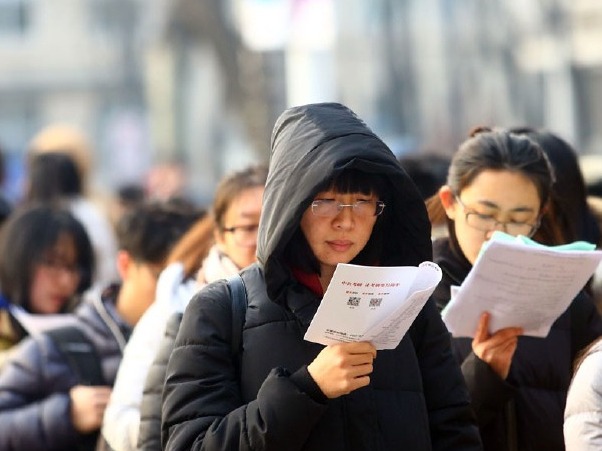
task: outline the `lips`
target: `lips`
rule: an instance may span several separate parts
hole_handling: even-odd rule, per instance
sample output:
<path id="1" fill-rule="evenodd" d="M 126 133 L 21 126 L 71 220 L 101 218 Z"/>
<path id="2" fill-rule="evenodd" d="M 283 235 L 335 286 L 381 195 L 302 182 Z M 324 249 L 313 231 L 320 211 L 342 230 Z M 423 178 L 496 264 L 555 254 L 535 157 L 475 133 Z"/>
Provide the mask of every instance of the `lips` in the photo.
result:
<path id="1" fill-rule="evenodd" d="M 55 312 L 59 312 L 67 302 L 67 298 L 63 296 L 53 296 L 49 298 L 49 308 Z"/>
<path id="2" fill-rule="evenodd" d="M 348 240 L 334 240 L 332 241 L 328 241 L 326 242 L 329 247 L 335 251 L 340 252 L 344 252 L 348 250 L 353 244 L 353 242 Z"/>

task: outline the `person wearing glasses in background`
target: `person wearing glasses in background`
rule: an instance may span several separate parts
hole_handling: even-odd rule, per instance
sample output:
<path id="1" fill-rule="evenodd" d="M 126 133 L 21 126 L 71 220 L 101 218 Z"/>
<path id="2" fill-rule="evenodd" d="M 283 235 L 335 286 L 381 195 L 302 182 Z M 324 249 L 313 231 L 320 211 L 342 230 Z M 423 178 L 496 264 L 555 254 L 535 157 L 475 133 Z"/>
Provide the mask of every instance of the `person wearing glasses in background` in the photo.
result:
<path id="1" fill-rule="evenodd" d="M 50 206 L 32 205 L 16 209 L 3 226 L 0 242 L 0 371 L 10 354 L 14 352 L 16 344 L 29 334 L 27 320 L 32 315 L 38 319 L 43 315 L 50 315 L 72 312 L 74 307 L 79 303 L 81 294 L 90 287 L 95 263 L 92 245 L 83 225 L 68 211 Z"/>
<path id="2" fill-rule="evenodd" d="M 521 328 L 512 327 L 489 333 L 489 312 L 483 312 L 473 338 L 453 338 L 453 347 L 470 391 L 472 404 L 478 420 L 485 450 L 563 450 L 563 411 L 571 375 L 572 362 L 577 353 L 602 333 L 602 322 L 590 298 L 582 291 L 573 301 L 570 308 L 556 320 L 546 338 L 523 337 Z M 554 178 L 552 167 L 539 145 L 526 137 L 508 132 L 478 128 L 459 147 L 452 159 L 446 183 L 427 203 L 430 217 L 438 217 L 443 208 L 447 217 L 449 236 L 434 241 L 434 260 L 443 270 L 443 278 L 433 296 L 441 310 L 450 301 L 450 286 L 462 284 L 476 260 L 482 246 L 497 229 L 512 235 L 524 235 L 544 244 L 555 245 L 564 243 L 559 224 L 554 219 L 551 195 Z"/>
<path id="3" fill-rule="evenodd" d="M 48 329 L 23 339 L 0 373 L 0 449 L 4 451 L 37 450 L 85 450 L 96 449 L 101 423 L 125 344 L 133 327 L 153 300 L 158 276 L 165 263 L 169 251 L 178 239 L 199 217 L 202 212 L 188 206 L 152 202 L 138 206 L 123 216 L 117 225 L 116 233 L 119 245 L 117 264 L 121 278 L 119 283 L 109 284 L 103 291 L 89 290 L 73 313 L 70 325 L 88 338 L 85 342 L 69 338 L 63 342 L 56 340 L 56 330 Z M 91 273 L 84 272 L 81 257 L 73 247 L 75 240 L 68 247 L 60 240 L 37 270 L 45 285 L 55 289 L 46 293 L 46 303 L 59 304 L 67 293 L 58 290 L 61 284 L 75 288 L 80 277 L 86 277 L 89 283 Z M 99 369 L 94 379 L 90 373 L 77 371 L 83 367 Z M 50 224 L 37 225 L 39 236 L 44 236 Z M 88 243 L 84 255 L 93 255 L 92 246 Z M 75 352 L 86 357 L 84 361 L 73 356 Z M 22 245 L 22 241 L 13 241 L 12 246 Z"/>
<path id="4" fill-rule="evenodd" d="M 388 147 L 348 107 L 333 103 L 303 105 L 286 110 L 277 120 L 272 135 L 271 155 L 259 229 L 257 252 L 258 262 L 241 271 L 249 303 L 242 330 L 232 330 L 232 302 L 225 281 L 210 283 L 188 303 L 167 367 L 162 406 L 162 438 L 164 450 L 380 450 L 481 449 L 477 426 L 471 412 L 466 387 L 452 352 L 448 333 L 433 302 L 429 300 L 397 348 L 378 352 L 370 342 L 343 343 L 325 346 L 303 340 L 338 263 L 387 266 L 416 265 L 431 258 L 430 226 L 422 197 Z M 232 335 L 242 336 L 240 355 L 232 355 Z"/>
<path id="5" fill-rule="evenodd" d="M 160 404 L 165 362 L 158 357 L 160 350 L 168 355 L 174 340 L 163 334 L 175 334 L 183 311 L 194 294 L 206 284 L 229 276 L 254 262 L 256 258 L 257 233 L 267 170 L 266 165 L 252 165 L 227 175 L 218 184 L 209 214 L 199 221 L 179 241 L 168 258 L 168 265 L 159 278 L 154 302 L 145 313 L 135 328 L 125 349 L 111 397 L 104 416 L 102 433 L 104 438 L 114 451 L 160 449 Z"/>

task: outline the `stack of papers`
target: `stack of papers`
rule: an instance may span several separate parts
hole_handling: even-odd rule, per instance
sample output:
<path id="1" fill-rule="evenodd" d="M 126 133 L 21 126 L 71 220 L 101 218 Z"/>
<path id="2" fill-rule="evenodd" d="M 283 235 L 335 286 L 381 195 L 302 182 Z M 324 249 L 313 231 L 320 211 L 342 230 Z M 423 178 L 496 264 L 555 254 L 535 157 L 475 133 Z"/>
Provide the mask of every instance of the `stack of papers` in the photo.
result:
<path id="1" fill-rule="evenodd" d="M 432 262 L 423 262 L 417 267 L 376 267 L 345 264 L 338 265 L 321 303 L 305 335 L 305 340 L 326 345 L 343 342 L 369 341 L 378 349 L 395 349 L 440 281 L 442 276 L 440 267 Z"/>
<path id="2" fill-rule="evenodd" d="M 460 287 L 452 287 L 452 298 L 442 313 L 443 320 L 453 336 L 473 337 L 482 312 L 490 312 L 490 333 L 509 327 L 522 327 L 526 336 L 546 337 L 553 323 L 567 308 L 595 271 L 602 258 L 602 251 L 596 250 L 593 244 L 580 241 L 566 245 L 550 247 L 539 244 L 525 237 L 514 237 L 497 230 L 483 248 L 472 269 Z"/>

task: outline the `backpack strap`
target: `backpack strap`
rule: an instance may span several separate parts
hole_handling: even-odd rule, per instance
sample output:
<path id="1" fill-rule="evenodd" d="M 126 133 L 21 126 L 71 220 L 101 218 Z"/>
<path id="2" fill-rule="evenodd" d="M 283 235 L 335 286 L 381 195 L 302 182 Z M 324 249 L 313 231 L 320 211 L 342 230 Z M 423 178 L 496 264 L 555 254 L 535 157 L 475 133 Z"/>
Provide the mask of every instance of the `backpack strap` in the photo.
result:
<path id="1" fill-rule="evenodd" d="M 242 277 L 238 273 L 226 279 L 230 294 L 232 309 L 232 332 L 231 349 L 232 355 L 237 366 L 237 373 L 240 373 L 240 358 L 242 347 L 242 331 L 245 320 L 248 303 L 246 288 Z"/>
<path id="2" fill-rule="evenodd" d="M 66 326 L 45 331 L 46 334 L 51 337 L 56 345 L 66 358 L 72 370 L 77 374 L 80 384 L 85 385 L 106 385 L 99 357 L 96 349 L 94 345 L 86 335 L 77 326 Z"/>

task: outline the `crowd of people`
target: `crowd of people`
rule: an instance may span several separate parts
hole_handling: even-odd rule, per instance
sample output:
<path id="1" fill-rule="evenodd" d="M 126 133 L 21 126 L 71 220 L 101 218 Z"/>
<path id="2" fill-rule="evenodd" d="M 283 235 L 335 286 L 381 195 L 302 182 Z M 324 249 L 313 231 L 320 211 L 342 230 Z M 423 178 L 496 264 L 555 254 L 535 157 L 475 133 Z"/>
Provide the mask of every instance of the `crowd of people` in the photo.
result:
<path id="1" fill-rule="evenodd" d="M 180 197 L 152 199 L 139 187 L 124 187 L 111 209 L 90 191 L 90 150 L 77 132 L 49 127 L 32 138 L 27 155 L 27 181 L 21 201 L 15 206 L 2 199 L 0 231 L 0 451 L 35 450 L 400 450 L 593 450 L 602 448 L 602 398 L 599 393 L 602 362 L 602 278 L 595 273 L 554 323 L 546 337 L 529 337 L 519 325 L 491 331 L 492 312 L 479 311 L 480 320 L 472 337 L 452 336 L 441 318 L 455 287 L 463 285 L 484 246 L 497 231 L 528 237 L 549 247 L 583 240 L 602 248 L 601 214 L 588 194 L 574 148 L 551 131 L 527 127 L 476 127 L 448 158 L 435 153 L 398 158 L 361 118 L 341 103 L 317 103 L 285 109 L 274 125 L 269 160 L 228 172 L 217 185 L 211 205 L 199 205 Z M 344 340 L 325 345 L 305 340 L 305 335 L 340 263 L 370 266 L 416 266 L 425 261 L 435 262 L 443 278 L 394 349 L 381 350 L 369 341 Z"/>

